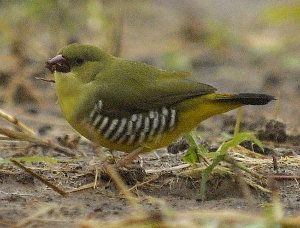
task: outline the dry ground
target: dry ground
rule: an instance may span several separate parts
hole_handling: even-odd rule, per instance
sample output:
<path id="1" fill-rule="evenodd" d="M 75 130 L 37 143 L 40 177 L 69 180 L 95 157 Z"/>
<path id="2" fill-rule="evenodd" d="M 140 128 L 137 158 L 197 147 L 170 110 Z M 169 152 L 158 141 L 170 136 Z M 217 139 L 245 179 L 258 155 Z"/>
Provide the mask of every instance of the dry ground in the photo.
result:
<path id="1" fill-rule="evenodd" d="M 194 77 L 203 82 L 211 84 L 223 92 L 265 92 L 276 96 L 279 100 L 263 107 L 244 107 L 241 129 L 253 131 L 263 142 L 266 148 L 264 154 L 249 143 L 230 151 L 231 156 L 242 162 L 250 169 L 266 177 L 273 175 L 286 175 L 296 177 L 288 179 L 280 178 L 276 181 L 267 179 L 259 180 L 248 174 L 242 174 L 249 187 L 245 187 L 236 171 L 231 175 L 226 172 L 215 172 L 208 181 L 206 198 L 203 202 L 199 197 L 200 181 L 199 173 L 186 173 L 192 167 L 186 167 L 182 159 L 185 151 L 178 151 L 178 145 L 173 146 L 172 154 L 166 148 L 142 156 L 134 163 L 140 169 L 124 170 L 120 173 L 129 190 L 138 198 L 139 209 L 132 205 L 116 187 L 115 183 L 107 177 L 99 175 L 95 183 L 96 171 L 108 151 L 103 148 L 99 148 L 82 138 L 77 142 L 75 133 L 63 118 L 57 105 L 53 86 L 33 79 L 25 84 L 37 90 L 27 91 L 14 84 L 14 88 L 7 89 L 7 85 L 1 81 L 5 97 L 14 100 L 21 100 L 21 105 L 12 106 L 4 102 L 0 108 L 17 117 L 33 129 L 40 136 L 61 144 L 71 146 L 78 156 L 77 158 L 69 157 L 49 148 L 34 146 L 27 142 L 20 142 L 16 140 L 0 140 L 0 170 L 0 226 L 23 225 L 52 227 L 54 225 L 61 227 L 72 227 L 89 220 L 110 221 L 126 218 L 133 213 L 138 214 L 147 211 L 151 221 L 162 221 L 164 217 L 171 219 L 178 212 L 190 218 L 186 211 L 198 209 L 205 210 L 234 210 L 250 213 L 253 218 L 263 212 L 274 196 L 266 190 L 275 189 L 278 193 L 285 215 L 299 215 L 300 207 L 300 188 L 299 183 L 300 169 L 300 99 L 299 68 L 279 68 L 278 56 L 273 54 L 260 56 L 252 53 L 249 49 L 254 48 L 251 39 L 255 34 L 244 33 L 243 43 L 227 50 L 213 53 L 205 48 L 187 44 L 174 38 L 180 36 L 174 30 L 164 30 L 170 23 L 180 27 L 183 17 L 177 17 L 178 10 L 201 10 L 220 20 L 225 18 L 232 27 L 233 34 L 246 31 L 257 15 L 259 7 L 263 7 L 273 1 L 265 1 L 259 5 L 256 1 L 238 1 L 240 4 L 226 4 L 230 1 L 203 1 L 202 5 L 193 0 L 190 7 L 180 1 L 175 1 L 170 4 L 165 1 L 155 1 L 154 7 L 161 9 L 151 16 L 153 25 L 162 25 L 152 34 L 141 25 L 131 26 L 130 21 L 124 32 L 125 39 L 123 52 L 126 57 L 161 65 L 163 61 L 156 55 L 166 48 L 164 44 L 168 43 L 180 48 L 179 55 L 185 55 L 192 60 L 192 68 Z M 199 141 L 213 151 L 233 132 L 235 124 L 235 111 L 206 121 L 198 127 L 197 131 L 201 137 Z M 45 155 L 53 157 L 58 163 L 47 163 L 37 162 L 24 165 L 65 191 L 73 191 L 83 186 L 93 186 L 84 190 L 71 193 L 66 197 L 60 195 L 28 173 L 12 164 L 5 162 L 7 158 L 15 158 L 30 155 Z M 34 76 L 46 76 L 41 64 L 32 73 L 30 63 L 22 72 Z M 28 100 L 23 101 L 21 97 L 29 97 L 33 95 L 34 99 L 28 99 L 35 104 L 27 105 Z M 242 21 L 238 19 L 240 10 L 247 13 Z M 137 37 L 134 26 L 141 28 L 141 35 Z M 0 120 L 1 127 L 8 126 L 7 122 Z M 296 50 L 287 50 L 284 54 L 293 54 Z M 122 156 L 121 152 L 113 152 L 116 157 Z M 178 221 L 185 221 L 177 214 Z M 274 168 L 274 156 L 278 166 Z M 211 219 L 215 218 L 207 215 Z"/>

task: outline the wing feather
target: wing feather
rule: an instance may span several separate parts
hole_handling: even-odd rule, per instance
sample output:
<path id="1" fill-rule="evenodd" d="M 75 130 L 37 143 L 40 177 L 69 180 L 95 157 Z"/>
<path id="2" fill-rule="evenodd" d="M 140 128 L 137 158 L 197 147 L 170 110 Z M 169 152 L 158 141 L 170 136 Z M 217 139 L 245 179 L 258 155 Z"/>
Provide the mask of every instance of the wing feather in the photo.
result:
<path id="1" fill-rule="evenodd" d="M 214 87 L 192 80 L 190 74 L 186 72 L 174 72 L 162 70 L 149 65 L 137 62 L 116 59 L 114 66 L 110 66 L 110 74 L 100 73 L 97 75 L 98 85 L 99 87 L 97 97 L 105 103 L 109 105 L 108 109 L 115 110 L 121 110 L 130 112 L 143 111 L 148 111 L 166 106 L 167 107 L 175 105 L 187 99 L 212 93 L 216 91 Z"/>

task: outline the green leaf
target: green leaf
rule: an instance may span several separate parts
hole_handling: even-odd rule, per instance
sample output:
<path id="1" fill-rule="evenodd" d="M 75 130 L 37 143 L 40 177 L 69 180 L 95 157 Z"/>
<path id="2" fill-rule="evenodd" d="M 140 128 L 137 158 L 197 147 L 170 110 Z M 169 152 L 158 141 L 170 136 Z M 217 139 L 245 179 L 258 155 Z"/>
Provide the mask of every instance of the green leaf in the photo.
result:
<path id="1" fill-rule="evenodd" d="M 12 158 L 15 160 L 20 162 L 31 163 L 37 163 L 42 162 L 48 164 L 56 164 L 60 161 L 59 160 L 49 156 L 44 156 L 37 155 L 33 156 L 27 156 Z M 0 164 L 7 164 L 9 163 L 11 158 L 4 158 L 6 159 L 1 158 L 0 160 Z"/>
<path id="2" fill-rule="evenodd" d="M 198 150 L 201 155 L 203 156 L 209 153 L 208 149 L 202 144 L 198 144 L 197 147 Z"/>
<path id="3" fill-rule="evenodd" d="M 237 111 L 237 115 L 236 122 L 234 130 L 234 136 L 236 136 L 240 131 L 242 118 L 243 116 L 243 110 L 241 106 Z"/>
<path id="4" fill-rule="evenodd" d="M 213 163 L 210 165 L 203 171 L 202 176 L 200 190 L 200 196 L 202 200 L 204 200 L 206 189 L 206 184 L 209 176 L 212 172 L 215 167 L 222 161 L 226 160 L 227 153 L 230 148 L 238 146 L 241 142 L 246 141 L 252 141 L 256 144 L 263 150 L 263 146 L 261 142 L 257 139 L 253 133 L 249 132 L 242 132 L 240 133 L 236 133 L 234 137 L 230 140 L 221 144 L 221 145 L 215 153 L 215 157 L 213 159 Z"/>
<path id="5" fill-rule="evenodd" d="M 226 154 L 219 154 L 213 159 L 213 163 L 211 164 L 203 171 L 201 180 L 200 193 L 200 197 L 203 201 L 204 200 L 206 189 L 206 185 L 209 175 L 211 174 L 213 170 L 221 161 L 225 160 L 225 158 Z"/>
<path id="6" fill-rule="evenodd" d="M 195 135 L 193 132 L 185 136 L 186 140 L 187 139 L 189 146 L 189 148 L 185 155 L 184 154 L 183 161 L 185 161 L 187 163 L 194 164 L 198 163 L 201 161 L 201 157 L 205 157 L 206 154 L 210 152 L 201 144 L 197 144 L 196 140 L 194 136 Z"/>
<path id="7" fill-rule="evenodd" d="M 192 146 L 190 146 L 183 158 L 183 161 L 190 164 L 195 164 L 200 162 L 199 156 L 197 154 L 196 148 Z"/>
<path id="8" fill-rule="evenodd" d="M 54 164 L 58 163 L 58 160 L 52 157 L 48 156 L 41 156 L 38 155 L 34 156 L 27 156 L 15 158 L 14 159 L 21 162 L 21 161 L 27 163 L 35 163 L 42 162 L 48 164 Z"/>
<path id="9" fill-rule="evenodd" d="M 208 156 L 213 158 L 212 163 L 206 168 L 204 170 L 202 174 L 200 190 L 200 196 L 202 200 L 204 200 L 206 189 L 206 185 L 207 181 L 213 170 L 221 161 L 226 161 L 227 152 L 230 148 L 238 146 L 241 142 L 246 141 L 252 141 L 256 144 L 263 150 L 263 146 L 261 142 L 257 139 L 253 133 L 249 132 L 239 132 L 236 129 L 234 137 L 226 142 L 222 143 L 216 152 L 211 153 L 201 144 L 197 144 L 196 140 L 193 133 L 191 133 L 185 136 L 190 146 L 186 154 L 184 155 L 183 160 L 188 163 L 193 164 L 199 163 L 201 158 Z"/>
<path id="10" fill-rule="evenodd" d="M 263 150 L 263 144 L 257 139 L 253 133 L 249 132 L 240 132 L 242 133 L 237 133 L 232 139 L 226 142 L 222 143 L 222 145 L 218 148 L 217 152 L 221 154 L 227 153 L 227 152 L 230 148 L 238 146 L 238 145 L 244 141 L 252 141 L 256 144 Z"/>
<path id="11" fill-rule="evenodd" d="M 0 165 L 4 164 L 8 164 L 10 161 L 7 159 L 1 158 L 0 156 Z"/>

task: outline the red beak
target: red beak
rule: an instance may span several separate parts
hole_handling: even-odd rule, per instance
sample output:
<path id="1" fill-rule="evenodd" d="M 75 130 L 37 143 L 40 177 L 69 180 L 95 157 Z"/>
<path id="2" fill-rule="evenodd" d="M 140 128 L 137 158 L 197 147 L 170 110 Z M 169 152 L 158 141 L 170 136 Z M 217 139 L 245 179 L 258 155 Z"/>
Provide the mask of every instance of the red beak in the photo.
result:
<path id="1" fill-rule="evenodd" d="M 70 66 L 67 60 L 66 60 L 61 54 L 56 56 L 51 59 L 49 59 L 46 63 L 46 68 L 50 70 L 52 74 L 55 71 L 61 72 L 65 73 L 70 72 Z"/>

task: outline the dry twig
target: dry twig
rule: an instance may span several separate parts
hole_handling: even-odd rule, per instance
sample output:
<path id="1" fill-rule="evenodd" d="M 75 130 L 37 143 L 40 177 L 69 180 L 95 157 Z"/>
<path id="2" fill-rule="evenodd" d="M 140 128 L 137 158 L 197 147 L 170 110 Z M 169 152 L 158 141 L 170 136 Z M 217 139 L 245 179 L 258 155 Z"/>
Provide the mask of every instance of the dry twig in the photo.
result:
<path id="1" fill-rule="evenodd" d="M 13 139 L 21 141 L 25 141 L 33 143 L 37 145 L 48 147 L 49 147 L 67 156 L 75 156 L 75 153 L 68 148 L 63 147 L 57 144 L 56 144 L 49 140 L 38 138 L 34 131 L 27 126 L 23 123 L 18 120 L 17 118 L 10 115 L 1 110 L 0 111 L 0 117 L 1 117 L 16 126 L 19 131 L 12 130 L 7 128 L 0 127 L 0 134 L 9 137 L 6 139 Z"/>
<path id="2" fill-rule="evenodd" d="M 20 168 L 24 170 L 30 174 L 35 177 L 43 183 L 61 195 L 65 197 L 69 194 L 68 193 L 61 189 L 57 186 L 51 183 L 47 180 L 45 179 L 41 176 L 37 174 L 30 169 L 24 166 L 19 162 L 13 159 L 10 160 L 10 161 Z"/>
<path id="3" fill-rule="evenodd" d="M 55 83 L 55 80 L 51 79 L 48 79 L 39 77 L 35 77 L 35 79 L 36 79 L 47 82 L 54 83 Z"/>
<path id="4" fill-rule="evenodd" d="M 293 175 L 284 175 L 276 174 L 278 175 L 273 175 L 269 176 L 269 178 L 274 179 L 279 181 L 280 180 L 300 180 L 300 176 L 298 175 L 299 176 Z"/>
<path id="5" fill-rule="evenodd" d="M 110 165 L 107 165 L 106 168 L 107 172 L 116 185 L 120 191 L 125 197 L 131 205 L 136 206 L 137 204 L 137 199 L 130 191 L 126 186 L 119 175 L 116 171 L 115 168 Z"/>
<path id="6" fill-rule="evenodd" d="M 66 192 L 69 193 L 73 193 L 81 191 L 92 188 L 94 188 L 94 180 L 93 182 L 86 184 L 75 189 L 68 191 Z"/>
<path id="7" fill-rule="evenodd" d="M 0 109 L 0 117 L 1 117 L 11 123 L 16 126 L 19 131 L 26 133 L 29 135 L 35 135 L 34 131 L 24 124 L 25 123 L 20 122 L 17 118 L 10 115 L 6 113 Z"/>
<path id="8" fill-rule="evenodd" d="M 180 165 L 167 168 L 159 169 L 151 169 L 145 170 L 146 174 L 153 174 L 158 173 L 169 172 L 182 170 L 187 168 L 191 166 L 190 164 L 182 164 Z"/>
<path id="9" fill-rule="evenodd" d="M 139 183 L 130 188 L 129 191 L 131 191 L 135 189 L 137 189 L 137 188 L 150 183 L 158 179 L 161 175 L 159 174 L 157 175 L 153 175 L 155 176 L 150 179 L 141 183 Z"/>
<path id="10" fill-rule="evenodd" d="M 138 155 L 142 153 L 143 149 L 143 147 L 140 147 L 136 149 L 128 154 L 120 160 L 117 162 L 116 166 L 119 167 L 124 167 L 129 164 L 137 157 L 138 157 Z"/>

